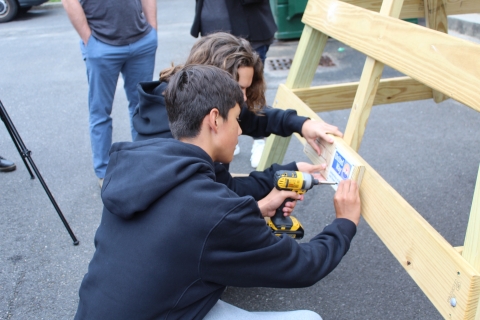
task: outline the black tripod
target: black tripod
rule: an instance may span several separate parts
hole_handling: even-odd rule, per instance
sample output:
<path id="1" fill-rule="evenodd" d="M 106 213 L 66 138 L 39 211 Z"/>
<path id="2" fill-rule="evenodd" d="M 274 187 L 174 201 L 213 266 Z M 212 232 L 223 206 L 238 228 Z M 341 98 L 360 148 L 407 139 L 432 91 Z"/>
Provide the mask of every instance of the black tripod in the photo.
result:
<path id="1" fill-rule="evenodd" d="M 22 140 L 11 120 L 1 101 L 0 102 L 0 118 L 4 123 L 27 169 L 30 174 L 31 179 L 35 178 L 26 160 L 30 163 L 31 168 L 32 168 L 44 189 L 57 212 L 64 225 L 71 237 L 74 245 L 78 245 L 79 243 L 57 204 L 43 179 L 34 162 L 30 155 L 31 155 L 31 151 L 27 149 Z"/>

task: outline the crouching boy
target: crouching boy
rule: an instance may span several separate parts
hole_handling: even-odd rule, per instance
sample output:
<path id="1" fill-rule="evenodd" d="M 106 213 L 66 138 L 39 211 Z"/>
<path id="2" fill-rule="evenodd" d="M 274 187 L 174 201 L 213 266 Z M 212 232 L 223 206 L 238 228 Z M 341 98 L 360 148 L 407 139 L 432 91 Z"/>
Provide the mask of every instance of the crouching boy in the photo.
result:
<path id="1" fill-rule="evenodd" d="M 336 219 L 308 243 L 298 243 L 291 237 L 276 237 L 266 225 L 256 201 L 251 197 L 240 197 L 222 184 L 215 182 L 214 161 L 228 163 L 232 160 L 235 147 L 241 131 L 237 121 L 243 101 L 243 94 L 237 82 L 227 73 L 213 66 L 190 65 L 185 67 L 173 76 L 165 93 L 169 121 L 174 139 L 154 139 L 131 143 L 117 143 L 112 146 L 102 194 L 104 208 L 101 222 L 95 236 L 96 250 L 80 288 L 80 298 L 76 319 L 219 319 L 251 319 L 260 314 L 247 312 L 219 300 L 226 286 L 291 288 L 311 286 L 334 269 L 348 250 L 360 218 L 360 201 L 357 185 L 352 181 L 343 181 L 339 186 L 334 199 Z M 281 312 L 284 319 L 321 319 L 318 315 L 309 311 Z M 274 194 L 275 201 L 269 201 L 267 211 L 276 209 L 292 193 L 282 191 Z M 279 313 L 264 313 L 262 317 L 268 317 Z"/>

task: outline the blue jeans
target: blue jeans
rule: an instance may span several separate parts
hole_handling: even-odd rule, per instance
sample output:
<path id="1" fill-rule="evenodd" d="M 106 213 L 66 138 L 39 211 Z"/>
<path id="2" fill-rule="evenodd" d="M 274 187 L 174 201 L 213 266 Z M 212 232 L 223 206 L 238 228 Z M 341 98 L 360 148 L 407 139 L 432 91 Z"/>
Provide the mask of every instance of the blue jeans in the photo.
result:
<path id="1" fill-rule="evenodd" d="M 124 87 L 129 104 L 130 123 L 135 108 L 138 103 L 137 83 L 145 81 L 152 81 L 155 62 L 155 55 L 158 41 L 156 30 L 152 28 L 151 32 L 139 40 L 129 45 L 119 46 L 108 45 L 91 36 L 86 47 L 80 40 L 81 51 L 86 65 L 89 88 L 88 98 L 89 110 L 89 125 L 94 169 L 97 177 L 104 178 L 109 158 L 109 152 L 112 142 L 112 118 L 110 117 L 118 78 L 121 72 L 124 82 Z M 131 132 L 133 141 L 137 134 L 131 123 Z"/>
<path id="2" fill-rule="evenodd" d="M 264 64 L 266 59 L 266 55 L 269 49 L 269 46 L 271 45 L 264 45 L 262 46 L 255 49 L 255 50 L 261 59 L 262 61 L 263 66 Z"/>

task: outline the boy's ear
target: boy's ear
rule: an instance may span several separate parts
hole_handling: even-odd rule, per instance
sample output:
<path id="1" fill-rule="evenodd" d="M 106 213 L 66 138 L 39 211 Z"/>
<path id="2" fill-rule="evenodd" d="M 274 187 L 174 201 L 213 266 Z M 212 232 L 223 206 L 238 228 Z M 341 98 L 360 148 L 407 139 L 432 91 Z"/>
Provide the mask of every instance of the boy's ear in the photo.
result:
<path id="1" fill-rule="evenodd" d="M 220 116 L 218 109 L 214 108 L 215 109 L 212 109 L 206 117 L 208 118 L 208 122 L 210 129 L 217 133 L 218 129 L 219 122 L 221 117 Z"/>

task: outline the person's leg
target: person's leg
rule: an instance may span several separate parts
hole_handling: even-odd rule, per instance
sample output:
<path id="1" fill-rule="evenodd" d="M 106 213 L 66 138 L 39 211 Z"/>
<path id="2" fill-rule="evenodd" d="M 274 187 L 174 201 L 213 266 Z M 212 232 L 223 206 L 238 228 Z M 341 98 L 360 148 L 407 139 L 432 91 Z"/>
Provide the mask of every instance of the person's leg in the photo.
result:
<path id="1" fill-rule="evenodd" d="M 128 108 L 131 128 L 132 140 L 135 140 L 137 133 L 133 127 L 132 119 L 135 108 L 137 106 L 139 99 L 137 86 L 139 82 L 152 81 L 155 63 L 155 55 L 158 42 L 156 29 L 152 29 L 150 33 L 145 36 L 141 39 L 129 46 L 130 53 L 129 58 L 123 66 L 121 71 L 124 81 L 124 87 L 128 101 L 129 101 Z"/>
<path id="2" fill-rule="evenodd" d="M 204 320 L 271 320 L 296 320 L 300 319 L 305 320 L 322 320 L 322 318 L 315 312 L 307 310 L 303 310 L 279 312 L 249 312 L 234 306 L 223 301 L 219 300 L 206 316 L 205 315 Z"/>
<path id="3" fill-rule="evenodd" d="M 265 145 L 265 139 L 262 137 L 253 137 L 253 143 L 251 151 L 251 157 L 250 159 L 252 168 L 256 168 L 259 164 Z"/>
<path id="4" fill-rule="evenodd" d="M 0 172 L 8 172 L 16 170 L 16 166 L 13 162 L 6 159 L 1 156 L 0 157 Z"/>
<path id="5" fill-rule="evenodd" d="M 255 50 L 261 59 L 264 66 L 265 62 L 267 53 L 270 45 L 264 45 L 262 46 L 255 49 Z"/>
<path id="6" fill-rule="evenodd" d="M 110 116 L 116 87 L 121 68 L 128 54 L 128 46 L 112 46 L 101 42 L 91 37 L 85 50 L 85 58 L 89 88 L 88 98 L 89 106 L 89 112 L 90 134 L 94 169 L 98 178 L 104 178 L 109 158 L 109 152 L 112 142 L 112 119 Z"/>
<path id="7" fill-rule="evenodd" d="M 255 168 L 257 167 L 262 156 L 265 144 L 265 140 L 264 137 L 253 137 L 254 140 L 253 143 L 251 151 L 251 159 L 250 157 L 251 165 L 254 169 Z M 262 46 L 255 49 L 255 50 L 261 59 L 263 65 L 265 64 L 266 56 L 267 53 L 269 48 L 269 45 L 264 45 Z"/>

